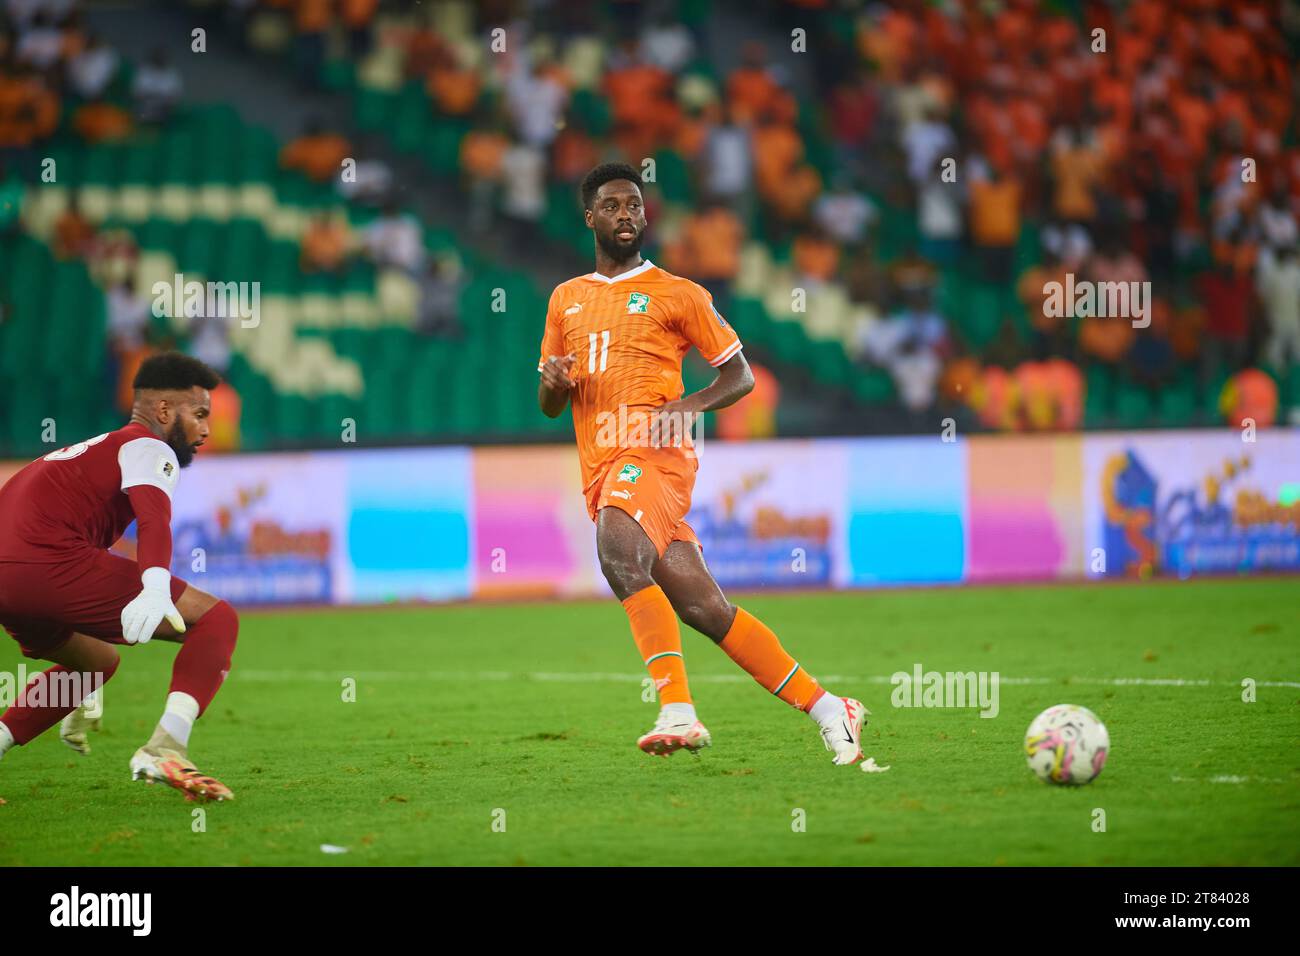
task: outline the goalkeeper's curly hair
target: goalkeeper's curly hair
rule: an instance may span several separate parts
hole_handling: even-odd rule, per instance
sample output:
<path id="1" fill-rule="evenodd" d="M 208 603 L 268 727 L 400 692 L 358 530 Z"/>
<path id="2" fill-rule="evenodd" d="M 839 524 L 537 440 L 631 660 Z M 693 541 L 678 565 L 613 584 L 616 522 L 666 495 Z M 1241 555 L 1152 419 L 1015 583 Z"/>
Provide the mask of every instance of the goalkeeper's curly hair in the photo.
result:
<path id="1" fill-rule="evenodd" d="M 201 360 L 177 351 L 167 351 L 148 357 L 141 365 L 133 381 L 133 387 L 137 393 L 142 390 L 188 390 L 196 386 L 210 390 L 216 388 L 221 382 L 220 375 Z"/>
<path id="2" fill-rule="evenodd" d="M 584 209 L 591 209 L 599 188 L 608 182 L 618 180 L 627 180 L 635 184 L 640 190 L 642 183 L 641 175 L 634 166 L 623 162 L 611 162 L 596 166 L 583 177 L 580 189 L 581 202 Z"/>

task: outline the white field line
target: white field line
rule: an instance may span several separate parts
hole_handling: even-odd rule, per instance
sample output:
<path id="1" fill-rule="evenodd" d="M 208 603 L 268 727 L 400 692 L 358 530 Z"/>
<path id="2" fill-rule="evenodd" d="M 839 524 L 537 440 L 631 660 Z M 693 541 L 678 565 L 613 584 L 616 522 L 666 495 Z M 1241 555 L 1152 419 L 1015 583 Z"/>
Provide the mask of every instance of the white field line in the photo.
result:
<path id="1" fill-rule="evenodd" d="M 243 681 L 262 682 L 336 682 L 346 677 L 374 682 L 460 682 L 521 681 L 575 683 L 642 683 L 645 674 L 614 672 L 548 672 L 388 670 L 384 671 L 312 670 L 276 670 L 242 669 L 237 667 L 231 670 L 231 678 Z M 1241 687 L 1239 682 L 1176 678 L 1084 678 L 1000 677 L 999 682 L 1006 685 L 1046 685 L 1057 684 L 1093 686 Z M 885 675 L 858 676 L 818 675 L 822 684 L 890 684 L 892 677 Z M 753 679 L 744 674 L 690 674 L 692 683 L 748 683 Z M 1256 687 L 1300 688 L 1300 681 L 1271 681 L 1257 680 Z"/>

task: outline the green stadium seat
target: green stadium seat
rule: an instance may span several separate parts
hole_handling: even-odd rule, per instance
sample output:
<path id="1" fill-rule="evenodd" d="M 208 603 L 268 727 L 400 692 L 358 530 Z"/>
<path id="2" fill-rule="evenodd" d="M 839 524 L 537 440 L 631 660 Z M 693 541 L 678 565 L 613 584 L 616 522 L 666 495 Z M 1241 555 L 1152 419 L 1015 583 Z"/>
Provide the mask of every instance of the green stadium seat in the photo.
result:
<path id="1" fill-rule="evenodd" d="M 1148 392 L 1141 387 L 1121 381 L 1118 385 L 1115 402 L 1115 416 L 1117 426 L 1121 428 L 1140 428 L 1152 424 L 1154 413 L 1152 402 Z"/>

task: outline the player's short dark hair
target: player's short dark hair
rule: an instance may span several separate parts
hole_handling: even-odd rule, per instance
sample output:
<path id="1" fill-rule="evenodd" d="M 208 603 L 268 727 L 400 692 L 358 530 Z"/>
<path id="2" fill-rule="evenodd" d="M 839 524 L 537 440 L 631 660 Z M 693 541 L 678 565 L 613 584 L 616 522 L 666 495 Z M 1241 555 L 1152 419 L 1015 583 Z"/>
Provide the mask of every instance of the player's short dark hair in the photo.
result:
<path id="1" fill-rule="evenodd" d="M 221 381 L 220 375 L 200 360 L 177 351 L 167 351 L 149 357 L 141 365 L 133 381 L 134 389 L 180 390 L 184 391 L 197 386 L 210 390 L 216 387 Z"/>
<path id="2" fill-rule="evenodd" d="M 595 166 L 582 180 L 580 192 L 583 209 L 590 209 L 601 186 L 611 181 L 626 180 L 633 182 L 640 189 L 642 181 L 639 172 L 630 164 L 619 162 L 611 162 Z"/>

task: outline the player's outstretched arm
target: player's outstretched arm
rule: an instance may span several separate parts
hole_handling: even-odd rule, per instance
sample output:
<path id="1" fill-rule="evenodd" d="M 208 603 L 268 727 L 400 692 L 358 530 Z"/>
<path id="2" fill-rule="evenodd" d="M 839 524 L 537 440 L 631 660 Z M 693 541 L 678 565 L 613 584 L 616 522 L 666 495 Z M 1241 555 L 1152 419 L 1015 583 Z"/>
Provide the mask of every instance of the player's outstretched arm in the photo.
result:
<path id="1" fill-rule="evenodd" d="M 564 356 L 550 356 L 542 367 L 538 397 L 541 410 L 550 418 L 554 418 L 561 414 L 568 402 L 576 381 L 572 378 L 572 369 L 576 359 L 576 355 L 571 354 Z"/>

